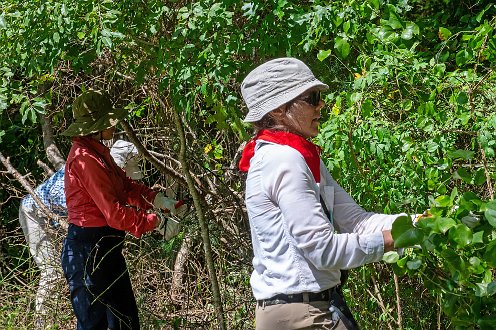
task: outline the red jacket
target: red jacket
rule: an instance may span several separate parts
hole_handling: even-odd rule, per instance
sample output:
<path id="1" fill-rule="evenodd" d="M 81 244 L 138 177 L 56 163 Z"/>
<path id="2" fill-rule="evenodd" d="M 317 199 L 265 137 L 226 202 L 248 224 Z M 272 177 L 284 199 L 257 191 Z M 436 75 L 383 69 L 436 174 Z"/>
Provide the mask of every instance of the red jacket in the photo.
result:
<path id="1" fill-rule="evenodd" d="M 75 137 L 65 165 L 65 191 L 67 203 L 69 222 L 81 227 L 98 227 L 109 226 L 121 230 L 127 231 L 139 238 L 143 233 L 153 230 L 157 221 L 157 214 L 145 212 L 153 207 L 153 201 L 157 193 L 145 186 L 137 183 L 125 176 L 125 172 L 116 165 L 110 154 L 110 150 L 103 144 L 89 137 Z"/>

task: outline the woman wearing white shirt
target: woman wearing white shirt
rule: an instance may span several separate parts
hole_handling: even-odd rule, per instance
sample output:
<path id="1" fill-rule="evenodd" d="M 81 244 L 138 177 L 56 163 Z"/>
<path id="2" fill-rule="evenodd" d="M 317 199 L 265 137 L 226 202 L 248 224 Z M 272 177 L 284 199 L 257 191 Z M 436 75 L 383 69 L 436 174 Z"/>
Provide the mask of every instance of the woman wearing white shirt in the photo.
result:
<path id="1" fill-rule="evenodd" d="M 320 149 L 309 140 L 318 134 L 320 111 L 325 104 L 320 97 L 320 91 L 329 89 L 327 85 L 316 79 L 310 69 L 302 61 L 292 58 L 278 58 L 265 63 L 254 69 L 242 82 L 241 91 L 249 111 L 244 121 L 253 123 L 256 135 L 245 147 L 239 166 L 242 171 L 247 171 L 246 190 L 246 203 L 250 224 L 254 253 L 251 286 L 257 302 L 256 313 L 256 329 L 354 329 L 358 328 L 341 295 L 341 270 L 358 267 L 367 263 L 380 261 L 384 253 L 393 249 L 393 242 L 390 231 L 392 223 L 399 215 L 389 215 L 366 212 L 335 182 L 319 157 Z"/>

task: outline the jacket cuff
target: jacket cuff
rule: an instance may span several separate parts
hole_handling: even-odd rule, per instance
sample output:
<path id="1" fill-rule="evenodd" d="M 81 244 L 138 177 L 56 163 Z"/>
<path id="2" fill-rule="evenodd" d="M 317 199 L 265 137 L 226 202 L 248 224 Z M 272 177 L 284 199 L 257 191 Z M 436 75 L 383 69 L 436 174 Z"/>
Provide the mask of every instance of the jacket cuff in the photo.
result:
<path id="1" fill-rule="evenodd" d="M 155 228 L 158 221 L 158 216 L 154 213 L 148 213 L 146 217 L 146 223 L 143 229 L 143 233 L 146 232 L 152 231 Z"/>
<path id="2" fill-rule="evenodd" d="M 366 263 L 377 262 L 381 260 L 384 254 L 384 240 L 382 231 L 371 234 L 367 235 L 366 234 L 367 240 L 366 250 L 367 254 L 366 259 Z"/>
<path id="3" fill-rule="evenodd" d="M 156 226 L 157 221 L 158 218 L 156 214 L 152 213 L 148 214 L 146 214 L 146 218 L 144 218 L 142 223 L 133 227 L 137 230 L 130 232 L 132 235 L 139 239 L 144 233 L 154 230 Z"/>

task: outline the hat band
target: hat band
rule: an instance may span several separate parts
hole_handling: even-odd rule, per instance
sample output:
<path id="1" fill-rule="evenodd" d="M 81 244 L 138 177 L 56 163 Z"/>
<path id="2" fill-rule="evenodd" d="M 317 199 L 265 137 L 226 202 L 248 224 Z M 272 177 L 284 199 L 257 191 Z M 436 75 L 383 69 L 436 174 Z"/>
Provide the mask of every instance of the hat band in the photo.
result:
<path id="1" fill-rule="evenodd" d="M 85 124 L 97 121 L 99 119 L 102 117 L 102 112 L 96 112 L 92 113 L 87 114 L 89 115 L 78 116 L 75 120 L 74 122 L 76 123 Z"/>

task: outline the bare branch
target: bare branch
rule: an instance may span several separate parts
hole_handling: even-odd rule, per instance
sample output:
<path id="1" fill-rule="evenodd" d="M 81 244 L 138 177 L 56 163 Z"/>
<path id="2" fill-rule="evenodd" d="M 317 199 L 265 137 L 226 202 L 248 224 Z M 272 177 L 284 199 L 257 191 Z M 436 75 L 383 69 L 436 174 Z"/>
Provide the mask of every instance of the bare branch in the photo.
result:
<path id="1" fill-rule="evenodd" d="M 209 231 L 202 205 L 199 192 L 195 186 L 192 175 L 191 175 L 186 157 L 186 141 L 181 119 L 178 113 L 175 109 L 171 109 L 180 143 L 179 161 L 181 162 L 182 168 L 187 181 L 188 188 L 193 200 L 201 232 L 206 262 L 212 289 L 214 307 L 216 311 L 216 315 L 218 320 L 218 328 L 222 330 L 226 329 L 222 299 L 212 254 L 212 247 L 210 242 Z M 159 101 L 164 110 L 168 108 L 166 103 L 156 95 L 155 96 Z"/>
<path id="2" fill-rule="evenodd" d="M 40 160 L 37 160 L 37 165 L 41 167 L 45 172 L 46 174 L 50 176 L 54 174 L 54 171 L 46 164 Z"/>
<path id="3" fill-rule="evenodd" d="M 186 234 L 181 245 L 181 247 L 175 259 L 174 268 L 172 276 L 171 291 L 171 299 L 177 303 L 181 303 L 184 297 L 182 293 L 183 289 L 183 283 L 184 269 L 186 261 L 192 245 L 193 241 L 189 234 Z"/>
<path id="4" fill-rule="evenodd" d="M 133 129 L 128 122 L 123 120 L 120 123 L 130 140 L 137 148 L 140 153 L 158 169 L 163 173 L 168 175 L 177 180 L 183 184 L 187 184 L 185 178 L 179 173 L 173 169 L 169 168 L 162 162 L 152 155 L 150 153 L 143 145 L 136 135 Z"/>
<path id="5" fill-rule="evenodd" d="M 399 293 L 400 291 L 398 279 L 398 276 L 395 274 L 393 274 L 394 281 L 395 287 L 396 296 L 397 314 L 397 321 L 398 329 L 401 330 L 402 328 L 402 317 L 401 302 Z"/>

